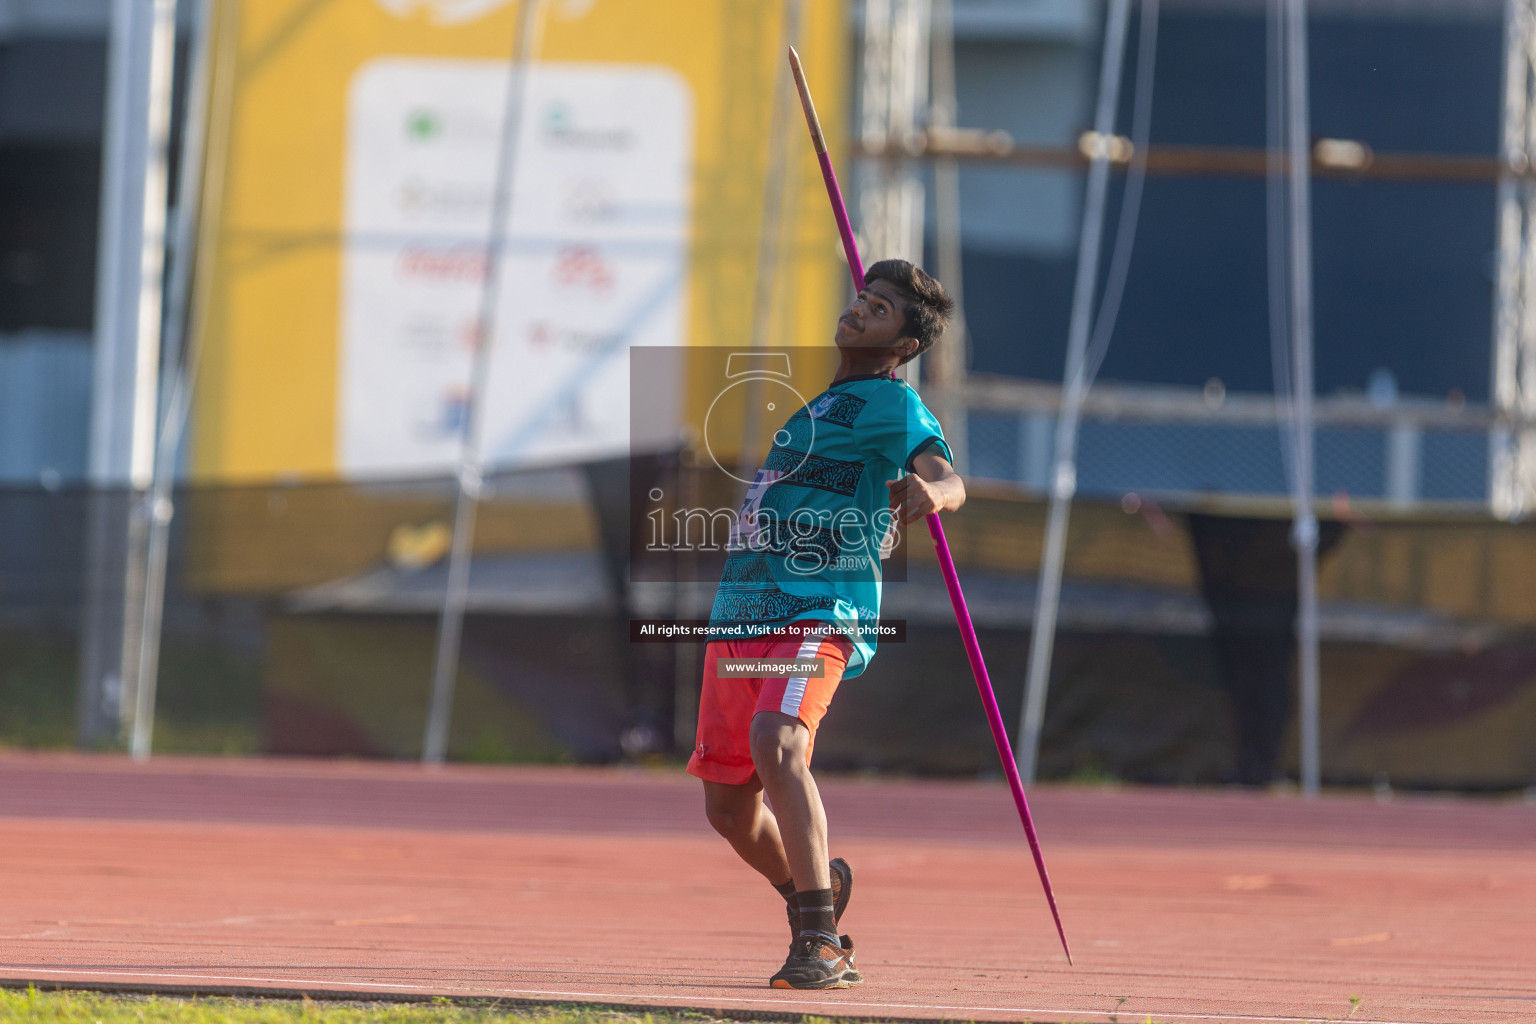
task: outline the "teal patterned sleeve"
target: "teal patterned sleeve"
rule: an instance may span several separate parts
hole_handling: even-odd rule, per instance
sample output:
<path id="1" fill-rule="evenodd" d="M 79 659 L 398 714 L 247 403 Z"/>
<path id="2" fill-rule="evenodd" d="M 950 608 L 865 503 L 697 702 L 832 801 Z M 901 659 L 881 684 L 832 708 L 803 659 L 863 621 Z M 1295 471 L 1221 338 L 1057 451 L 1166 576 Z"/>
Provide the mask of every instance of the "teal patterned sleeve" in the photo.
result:
<path id="1" fill-rule="evenodd" d="M 939 422 L 912 389 L 902 384 L 887 386 L 861 410 L 853 426 L 860 450 L 867 456 L 881 458 L 907 472 L 911 471 L 913 458 L 931 446 L 946 460 L 953 461 Z"/>

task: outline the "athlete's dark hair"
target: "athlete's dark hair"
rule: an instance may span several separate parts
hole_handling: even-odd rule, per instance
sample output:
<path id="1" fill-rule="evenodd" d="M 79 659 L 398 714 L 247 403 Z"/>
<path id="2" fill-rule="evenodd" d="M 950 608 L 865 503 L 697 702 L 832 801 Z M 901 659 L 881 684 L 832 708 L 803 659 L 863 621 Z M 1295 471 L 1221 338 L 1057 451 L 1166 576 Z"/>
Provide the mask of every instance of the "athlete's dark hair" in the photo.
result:
<path id="1" fill-rule="evenodd" d="M 893 285 L 905 301 L 903 336 L 914 337 L 918 342 L 917 348 L 902 360 L 902 364 L 928 350 L 944 331 L 954 311 L 954 302 L 940 283 L 920 268 L 905 260 L 887 259 L 875 263 L 866 270 L 864 282 L 866 287 L 876 280 L 883 280 Z"/>

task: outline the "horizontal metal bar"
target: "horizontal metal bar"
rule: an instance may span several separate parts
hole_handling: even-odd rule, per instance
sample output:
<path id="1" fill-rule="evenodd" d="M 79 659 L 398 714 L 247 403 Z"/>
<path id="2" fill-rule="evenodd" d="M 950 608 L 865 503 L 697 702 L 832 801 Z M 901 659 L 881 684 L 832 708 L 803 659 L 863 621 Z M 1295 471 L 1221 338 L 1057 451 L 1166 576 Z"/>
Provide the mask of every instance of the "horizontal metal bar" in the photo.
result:
<path id="1" fill-rule="evenodd" d="M 1093 420 L 1271 427 L 1291 415 L 1291 404 L 1266 394 L 1226 392 L 1212 399 L 1202 388 L 1100 384 L 1088 391 L 1081 408 L 1084 418 Z M 1363 395 L 1319 396 L 1314 402 L 1315 423 L 1324 426 L 1377 428 L 1408 427 L 1438 430 L 1485 431 L 1497 426 L 1511 429 L 1536 428 L 1536 419 L 1502 415 L 1486 405 L 1403 397 L 1391 405 L 1376 404 Z M 1055 413 L 1060 409 L 1061 387 L 1055 383 L 971 373 L 961 395 L 971 411 Z M 924 392 L 942 396 L 942 389 L 928 388 Z"/>
<path id="2" fill-rule="evenodd" d="M 869 159 L 957 160 L 1044 168 L 1083 169 L 1088 166 L 1090 145 L 1078 147 L 1017 145 L 1005 132 L 950 129 L 935 130 L 877 144 L 853 142 L 854 156 Z M 1536 179 L 1536 168 L 1510 166 L 1494 155 L 1403 153 L 1375 153 L 1361 146 L 1358 162 L 1344 162 L 1326 157 L 1332 150 L 1314 150 L 1311 168 L 1315 176 L 1344 179 L 1463 183 L 1494 182 L 1504 178 Z M 1150 146 L 1146 155 L 1147 173 L 1170 176 L 1264 177 L 1268 171 L 1270 155 L 1266 149 L 1250 147 L 1178 146 Z M 1109 146 L 1111 168 L 1123 171 L 1129 166 L 1131 151 L 1127 143 Z"/>

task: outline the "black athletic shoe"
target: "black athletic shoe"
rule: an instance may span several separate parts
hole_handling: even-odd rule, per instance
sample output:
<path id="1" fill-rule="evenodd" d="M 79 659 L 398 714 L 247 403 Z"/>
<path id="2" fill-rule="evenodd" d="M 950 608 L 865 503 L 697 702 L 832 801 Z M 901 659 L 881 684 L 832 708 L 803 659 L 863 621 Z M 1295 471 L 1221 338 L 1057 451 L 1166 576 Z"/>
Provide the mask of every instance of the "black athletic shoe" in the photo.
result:
<path id="1" fill-rule="evenodd" d="M 863 978 L 854 965 L 854 953 L 852 941 L 848 936 L 840 936 L 838 945 L 834 945 L 826 935 L 811 933 L 797 938 L 791 949 L 785 965 L 770 980 L 770 987 L 797 989 L 836 989 L 849 988 L 862 983 Z"/>
<path id="2" fill-rule="evenodd" d="M 842 857 L 836 857 L 829 862 L 835 922 L 840 922 L 850 898 L 853 881 L 851 867 Z M 792 897 L 786 901 L 787 918 L 791 934 L 791 947 L 799 936 L 800 928 L 799 912 Z"/>
<path id="3" fill-rule="evenodd" d="M 842 857 L 830 859 L 829 866 L 832 883 L 835 922 L 840 922 L 851 896 L 853 880 L 851 867 Z"/>

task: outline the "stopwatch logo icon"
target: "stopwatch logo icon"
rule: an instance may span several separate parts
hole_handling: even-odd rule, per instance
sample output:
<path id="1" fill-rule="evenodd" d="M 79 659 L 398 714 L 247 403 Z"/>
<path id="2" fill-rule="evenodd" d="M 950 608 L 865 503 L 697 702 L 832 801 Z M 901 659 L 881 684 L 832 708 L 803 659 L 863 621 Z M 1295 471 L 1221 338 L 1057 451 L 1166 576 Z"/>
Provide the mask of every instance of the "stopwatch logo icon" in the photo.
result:
<path id="1" fill-rule="evenodd" d="M 726 377 L 729 382 L 717 393 L 705 415 L 703 430 L 705 447 L 716 466 L 733 479 L 750 486 L 755 481 L 743 477 L 723 461 L 720 454 L 740 448 L 744 440 L 749 445 L 757 443 L 757 438 L 743 438 L 742 420 L 735 415 L 738 406 L 747 413 L 747 423 L 755 412 L 759 424 L 783 423 L 794 411 L 806 408 L 806 400 L 790 383 L 790 359 L 787 353 L 754 352 L 750 353 L 732 353 L 727 357 Z M 815 419 L 808 416 L 809 437 L 796 465 L 780 475 L 793 475 L 808 458 L 815 439 Z M 787 429 L 779 427 L 772 436 L 773 445 L 783 448 L 789 445 L 792 437 Z"/>

